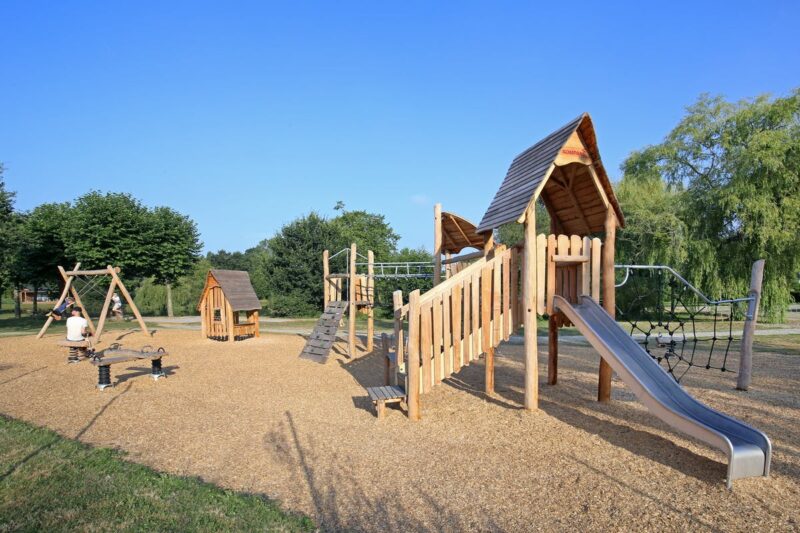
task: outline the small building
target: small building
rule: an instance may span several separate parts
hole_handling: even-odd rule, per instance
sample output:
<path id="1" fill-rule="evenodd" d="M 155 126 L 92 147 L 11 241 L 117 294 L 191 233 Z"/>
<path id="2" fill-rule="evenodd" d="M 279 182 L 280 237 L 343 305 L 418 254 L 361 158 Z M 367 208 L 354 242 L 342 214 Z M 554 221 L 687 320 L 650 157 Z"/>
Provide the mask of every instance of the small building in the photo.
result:
<path id="1" fill-rule="evenodd" d="M 249 275 L 246 271 L 241 271 L 212 269 L 208 272 L 206 282 L 198 307 L 201 314 L 202 336 L 215 340 L 231 342 L 259 336 L 259 313 L 261 309 L 261 304 L 252 286 Z"/>

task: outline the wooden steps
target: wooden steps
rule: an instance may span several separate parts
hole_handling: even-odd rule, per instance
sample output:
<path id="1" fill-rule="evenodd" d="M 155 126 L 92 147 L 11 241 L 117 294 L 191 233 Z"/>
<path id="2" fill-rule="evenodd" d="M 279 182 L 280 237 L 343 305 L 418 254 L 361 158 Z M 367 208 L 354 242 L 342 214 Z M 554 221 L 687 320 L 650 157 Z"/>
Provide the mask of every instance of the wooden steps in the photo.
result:
<path id="1" fill-rule="evenodd" d="M 300 355 L 301 358 L 311 360 L 320 363 L 325 363 L 329 355 L 330 350 L 336 339 L 336 334 L 344 313 L 348 307 L 348 302 L 344 301 L 334 301 L 329 303 L 310 335 L 305 346 Z"/>

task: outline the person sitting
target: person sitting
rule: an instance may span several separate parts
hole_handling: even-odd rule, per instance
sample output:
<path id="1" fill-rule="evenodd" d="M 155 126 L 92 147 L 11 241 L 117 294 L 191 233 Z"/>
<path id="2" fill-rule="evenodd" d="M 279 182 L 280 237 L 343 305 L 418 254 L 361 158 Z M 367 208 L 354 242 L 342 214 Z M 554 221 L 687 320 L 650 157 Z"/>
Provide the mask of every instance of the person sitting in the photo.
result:
<path id="1" fill-rule="evenodd" d="M 51 317 L 56 321 L 60 321 L 68 308 L 74 305 L 74 299 L 71 297 L 67 297 L 62 303 L 50 311 L 46 316 Z"/>
<path id="2" fill-rule="evenodd" d="M 78 342 L 85 340 L 88 335 L 88 321 L 81 315 L 82 311 L 80 307 L 72 307 L 72 316 L 66 320 L 67 336 L 67 340 Z"/>

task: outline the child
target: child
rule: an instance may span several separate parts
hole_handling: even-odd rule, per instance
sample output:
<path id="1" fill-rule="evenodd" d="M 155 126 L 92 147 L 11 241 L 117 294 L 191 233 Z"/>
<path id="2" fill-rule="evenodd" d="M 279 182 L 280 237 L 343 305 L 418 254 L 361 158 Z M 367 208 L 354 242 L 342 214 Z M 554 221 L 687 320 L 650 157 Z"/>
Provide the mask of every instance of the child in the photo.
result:
<path id="1" fill-rule="evenodd" d="M 123 315 L 121 298 L 119 296 L 115 291 L 112 297 L 112 316 L 117 320 L 123 320 Z"/>
<path id="2" fill-rule="evenodd" d="M 51 317 L 56 321 L 60 321 L 68 308 L 74 305 L 74 299 L 71 297 L 67 297 L 61 304 L 49 312 L 46 316 Z"/>

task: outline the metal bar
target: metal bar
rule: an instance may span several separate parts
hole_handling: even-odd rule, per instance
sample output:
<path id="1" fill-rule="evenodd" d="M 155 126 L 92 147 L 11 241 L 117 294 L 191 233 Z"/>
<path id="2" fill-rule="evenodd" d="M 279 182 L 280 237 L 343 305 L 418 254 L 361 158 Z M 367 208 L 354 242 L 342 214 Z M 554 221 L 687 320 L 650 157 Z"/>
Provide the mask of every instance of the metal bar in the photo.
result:
<path id="1" fill-rule="evenodd" d="M 626 273 L 625 277 L 621 283 L 614 286 L 617 288 L 622 287 L 629 279 L 630 270 L 664 270 L 669 272 L 677 278 L 708 305 L 716 305 L 726 303 L 735 303 L 740 302 L 751 301 L 755 298 L 752 296 L 730 299 L 712 300 L 695 287 L 671 267 L 663 265 L 615 265 L 615 269 L 625 269 Z"/>

